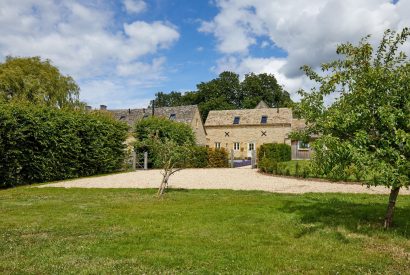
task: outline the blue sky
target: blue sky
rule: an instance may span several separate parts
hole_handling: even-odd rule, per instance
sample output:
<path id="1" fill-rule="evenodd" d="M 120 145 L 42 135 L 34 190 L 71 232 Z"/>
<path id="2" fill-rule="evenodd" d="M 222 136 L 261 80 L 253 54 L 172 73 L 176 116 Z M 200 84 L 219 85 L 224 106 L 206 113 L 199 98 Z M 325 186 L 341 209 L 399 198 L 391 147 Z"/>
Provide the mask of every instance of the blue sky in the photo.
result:
<path id="1" fill-rule="evenodd" d="M 377 43 L 386 28 L 397 30 L 410 25 L 410 0 L 391 1 L 387 0 L 313 0 L 308 2 L 303 0 L 276 1 L 272 0 L 174 0 L 92 0 L 88 1 L 26 0 L 0 0 L 0 61 L 8 55 L 19 56 L 39 56 L 50 59 L 63 73 L 73 76 L 80 86 L 82 100 L 95 107 L 103 103 L 112 108 L 145 107 L 158 91 L 181 91 L 194 90 L 199 82 L 213 79 L 224 70 L 234 71 L 242 76 L 247 73 L 272 73 L 297 101 L 296 91 L 302 88 L 307 89 L 313 84 L 301 74 L 300 66 L 307 64 L 317 69 L 322 62 L 335 58 L 335 46 L 346 41 L 357 42 L 362 36 L 372 34 L 371 43 Z M 410 45 L 402 47 L 405 52 L 410 53 Z"/>

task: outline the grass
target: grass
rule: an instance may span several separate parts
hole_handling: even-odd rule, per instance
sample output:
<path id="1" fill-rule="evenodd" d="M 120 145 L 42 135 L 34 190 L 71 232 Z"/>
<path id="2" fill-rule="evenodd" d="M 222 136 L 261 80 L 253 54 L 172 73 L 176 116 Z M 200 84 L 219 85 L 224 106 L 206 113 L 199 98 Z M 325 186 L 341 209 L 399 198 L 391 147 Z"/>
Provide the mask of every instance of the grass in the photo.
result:
<path id="1" fill-rule="evenodd" d="M 387 196 L 326 194 L 286 195 L 257 192 L 218 190 L 171 190 L 162 200 L 155 197 L 155 190 L 111 189 L 85 189 L 35 188 L 22 187 L 0 191 L 0 274 L 29 273 L 168 273 L 301 273 L 307 274 L 330 273 L 334 274 L 371 273 L 387 273 L 404 274 L 410 271 L 410 196 L 399 196 L 395 218 L 395 228 L 387 232 L 381 228 L 382 218 L 386 208 Z"/>

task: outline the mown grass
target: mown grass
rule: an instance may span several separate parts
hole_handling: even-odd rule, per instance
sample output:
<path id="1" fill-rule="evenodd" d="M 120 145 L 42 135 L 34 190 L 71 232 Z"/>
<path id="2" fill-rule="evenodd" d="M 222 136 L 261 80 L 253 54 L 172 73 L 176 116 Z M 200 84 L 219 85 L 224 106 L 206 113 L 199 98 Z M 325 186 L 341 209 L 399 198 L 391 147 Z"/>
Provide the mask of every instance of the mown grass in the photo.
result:
<path id="1" fill-rule="evenodd" d="M 172 190 L 162 199 L 155 198 L 155 190 L 108 189 L 72 189 L 19 187 L 14 189 L 0 191 L 0 274 L 21 273 L 95 273 L 281 273 L 285 274 L 294 273 L 316 274 L 321 273 L 345 274 L 360 273 L 409 273 L 410 266 L 410 196 L 399 196 L 395 218 L 395 228 L 386 232 L 381 227 L 387 196 L 369 195 L 315 194 L 299 195 L 285 195 L 257 192 L 210 190 Z"/>

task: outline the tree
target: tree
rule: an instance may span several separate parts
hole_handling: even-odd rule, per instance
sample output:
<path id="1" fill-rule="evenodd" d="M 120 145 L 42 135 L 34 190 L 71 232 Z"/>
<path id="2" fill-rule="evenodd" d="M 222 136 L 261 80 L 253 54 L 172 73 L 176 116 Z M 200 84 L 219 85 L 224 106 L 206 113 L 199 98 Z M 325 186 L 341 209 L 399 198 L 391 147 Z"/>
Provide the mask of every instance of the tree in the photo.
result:
<path id="1" fill-rule="evenodd" d="M 292 101 L 288 92 L 284 91 L 282 87 L 278 83 L 274 75 L 264 73 L 262 74 L 257 74 L 252 73 L 245 75 L 245 79 L 244 79 L 241 84 L 242 95 L 241 108 L 253 108 L 262 100 L 266 102 L 269 106 L 276 107 L 291 107 Z"/>
<path id="2" fill-rule="evenodd" d="M 241 83 L 238 74 L 228 71 L 224 71 L 216 78 L 207 82 L 202 82 L 197 85 L 197 91 L 193 91 L 182 94 L 178 92 L 172 92 L 166 95 L 162 92 L 156 93 L 155 104 L 156 107 L 167 107 L 185 105 L 198 105 L 203 120 L 205 120 L 210 110 L 219 110 L 253 108 L 263 99 L 269 106 L 282 107 L 289 107 L 292 103 L 288 92 L 284 91 L 282 87 L 278 84 L 274 75 L 268 74 L 247 74 Z"/>
<path id="3" fill-rule="evenodd" d="M 151 117 L 142 120 L 136 123 L 134 133 L 137 140 L 135 144 L 135 150 L 147 150 L 149 155 L 153 162 L 154 167 L 161 168 L 163 177 L 157 194 L 161 197 L 168 186 L 169 177 L 187 166 L 191 160 L 190 157 L 195 157 L 192 153 L 193 147 L 195 144 L 195 136 L 192 129 L 189 125 L 164 118 L 155 117 Z"/>
<path id="4" fill-rule="evenodd" d="M 313 162 L 314 168 L 323 173 L 339 175 L 350 169 L 355 170 L 370 185 L 384 185 L 391 189 L 384 225 L 386 229 L 391 226 L 396 201 L 400 188 L 409 186 L 410 174 L 410 62 L 404 53 L 398 51 L 399 46 L 403 44 L 410 34 L 409 29 L 405 28 L 399 33 L 387 30 L 376 51 L 368 41 L 369 36 L 363 38 L 357 46 L 348 43 L 337 46 L 337 53 L 345 57 L 322 65 L 323 74 L 316 73 L 308 66 L 303 67 L 304 73 L 319 84 L 319 88 L 313 88 L 310 93 L 303 91 L 299 92 L 303 98 L 296 108 L 300 115 L 306 119 L 308 126 L 306 133 L 320 133 L 320 137 L 313 145 L 315 152 Z M 331 94 L 337 94 L 337 98 L 333 103 L 327 106 L 324 99 Z"/>
<path id="5" fill-rule="evenodd" d="M 39 105 L 51 106 L 61 108 L 70 108 L 83 106 L 79 99 L 79 88 L 75 81 L 69 76 L 63 76 L 56 67 L 52 65 L 50 60 L 42 61 L 40 57 L 18 58 L 20 57 L 7 57 L 5 62 L 0 64 L 0 97 L 4 101 L 21 101 L 33 103 Z"/>

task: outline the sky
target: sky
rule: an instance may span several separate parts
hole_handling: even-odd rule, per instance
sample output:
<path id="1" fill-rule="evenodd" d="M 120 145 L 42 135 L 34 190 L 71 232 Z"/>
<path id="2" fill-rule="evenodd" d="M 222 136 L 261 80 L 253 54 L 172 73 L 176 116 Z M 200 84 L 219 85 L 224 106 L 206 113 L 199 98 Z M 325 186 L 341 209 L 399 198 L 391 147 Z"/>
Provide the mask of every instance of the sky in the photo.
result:
<path id="1" fill-rule="evenodd" d="M 369 34 L 371 43 L 376 45 L 387 28 L 398 30 L 410 25 L 410 0 L 391 1 L 387 0 L 215 0 L 59 0 L 0 0 L 0 62 L 4 62 L 6 56 L 39 56 L 44 59 L 49 59 L 63 74 L 72 76 L 81 88 L 81 100 L 96 108 L 101 104 L 108 105 L 109 109 L 146 107 L 156 92 L 189 91 L 196 89 L 196 84 L 216 78 L 220 72 L 227 70 L 237 72 L 242 77 L 248 73 L 272 73 L 291 95 L 294 100 L 298 100 L 297 89 L 308 89 L 313 85 L 301 72 L 300 67 L 305 64 L 319 70 L 321 63 L 337 58 L 335 51 L 338 44 L 348 42 L 357 43 L 363 37 Z M 410 55 L 409 42 L 401 49 Z"/>

